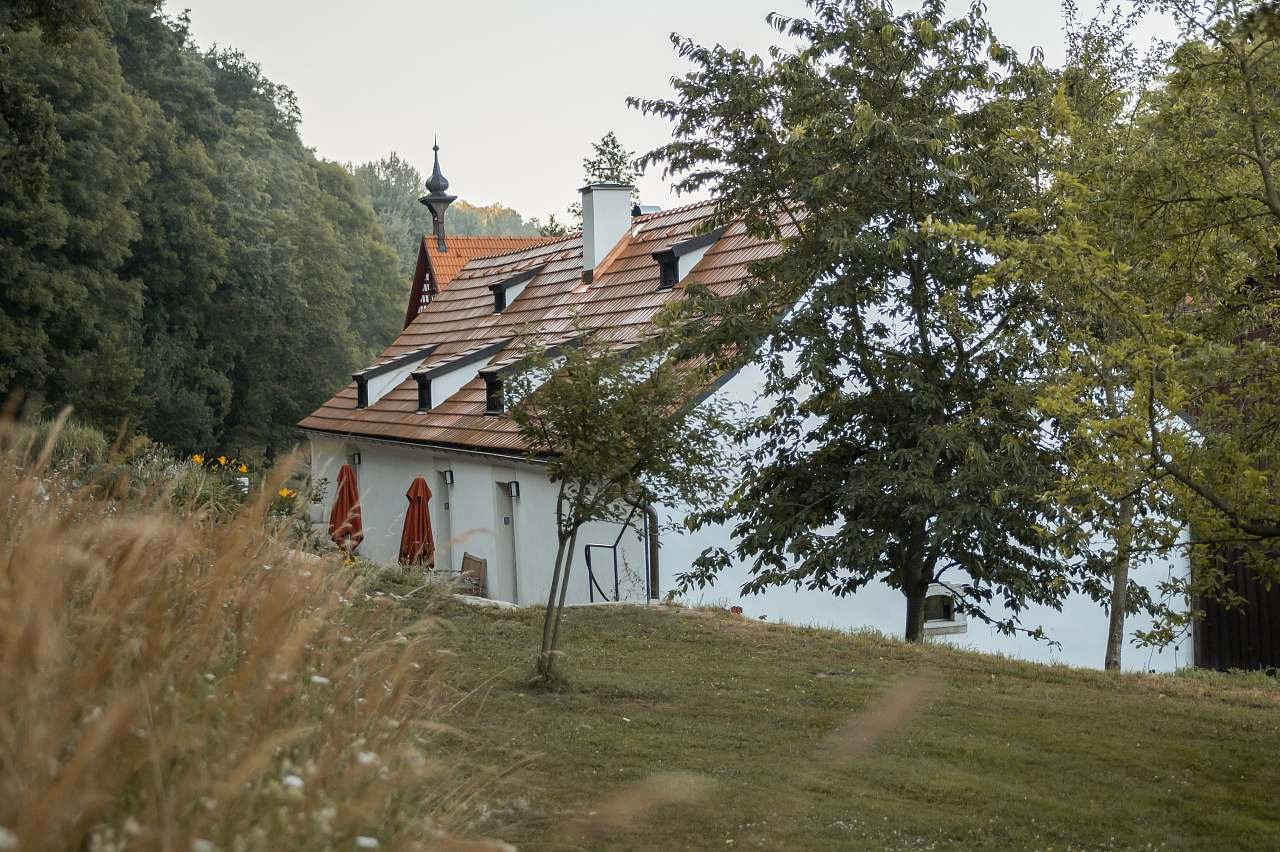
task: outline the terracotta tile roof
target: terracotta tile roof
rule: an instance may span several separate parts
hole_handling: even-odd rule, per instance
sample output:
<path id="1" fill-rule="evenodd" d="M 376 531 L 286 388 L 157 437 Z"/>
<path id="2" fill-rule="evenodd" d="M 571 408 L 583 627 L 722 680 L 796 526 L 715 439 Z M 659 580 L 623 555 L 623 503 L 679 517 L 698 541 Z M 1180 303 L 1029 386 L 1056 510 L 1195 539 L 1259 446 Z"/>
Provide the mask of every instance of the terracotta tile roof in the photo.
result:
<path id="1" fill-rule="evenodd" d="M 474 258 L 459 270 L 449 287 L 432 299 L 377 360 L 380 364 L 433 343 L 436 347 L 418 370 L 443 365 L 487 344 L 515 337 L 532 325 L 546 335 L 549 344 L 574 336 L 574 314 L 589 330 L 624 344 L 645 334 L 655 313 L 669 300 L 681 298 L 685 284 L 696 280 L 725 295 L 736 291 L 747 279 L 751 263 L 776 254 L 779 245 L 749 237 L 740 223 L 729 226 L 675 289 L 659 290 L 659 266 L 652 256 L 689 237 L 714 209 L 709 202 L 636 217 L 627 233 L 596 270 L 590 285 L 583 284 L 580 233 L 497 255 Z M 357 410 L 355 383 L 347 386 L 298 425 L 303 429 L 512 454 L 524 450 L 515 422 L 508 417 L 485 415 L 485 383 L 478 373 L 447 400 L 436 400 L 431 412 L 417 413 L 417 382 L 410 376 L 367 408 Z M 536 274 L 513 302 L 501 313 L 494 313 L 491 285 L 540 266 Z M 511 360 L 511 350 L 497 354 L 494 365 Z"/>
<path id="2" fill-rule="evenodd" d="M 484 236 L 445 236 L 446 251 L 441 251 L 434 236 L 429 234 L 422 237 L 405 321 L 406 327 L 422 308 L 427 304 L 434 285 L 434 292 L 442 292 L 463 267 L 473 258 L 510 252 L 547 242 L 555 238 L 539 237 Z"/>

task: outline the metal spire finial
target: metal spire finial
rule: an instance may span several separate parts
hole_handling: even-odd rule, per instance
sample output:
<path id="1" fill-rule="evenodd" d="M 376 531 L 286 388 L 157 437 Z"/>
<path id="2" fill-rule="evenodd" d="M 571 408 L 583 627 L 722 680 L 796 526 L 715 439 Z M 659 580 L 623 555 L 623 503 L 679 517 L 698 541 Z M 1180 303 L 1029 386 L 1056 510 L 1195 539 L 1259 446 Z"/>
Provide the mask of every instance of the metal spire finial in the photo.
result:
<path id="1" fill-rule="evenodd" d="M 443 194 L 449 188 L 449 182 L 443 175 L 440 168 L 438 138 L 433 141 L 434 160 L 432 173 L 425 183 L 428 192 L 435 195 Z"/>
<path id="2" fill-rule="evenodd" d="M 440 251 L 447 251 L 445 240 L 444 217 L 446 209 L 457 197 L 446 194 L 450 183 L 443 175 L 440 168 L 438 137 L 433 136 L 433 150 L 434 156 L 433 171 L 424 183 L 428 193 L 419 201 L 430 209 L 433 220 L 433 232 L 437 242 L 437 246 Z"/>

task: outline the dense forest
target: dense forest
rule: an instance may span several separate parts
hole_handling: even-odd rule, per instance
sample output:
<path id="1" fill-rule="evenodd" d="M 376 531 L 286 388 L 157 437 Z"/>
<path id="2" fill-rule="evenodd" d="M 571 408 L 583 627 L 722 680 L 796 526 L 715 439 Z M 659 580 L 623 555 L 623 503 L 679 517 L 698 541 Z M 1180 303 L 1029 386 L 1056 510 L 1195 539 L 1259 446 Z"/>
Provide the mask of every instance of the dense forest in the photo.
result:
<path id="1" fill-rule="evenodd" d="M 10 4 L 0 12 L 0 397 L 26 399 L 26 414 L 47 413 L 71 404 L 79 417 L 113 431 L 123 425 L 186 449 L 284 447 L 296 440 L 292 425 L 378 352 L 397 332 L 418 236 L 429 228 L 427 211 L 416 204 L 422 176 L 397 155 L 350 168 L 320 159 L 300 141 L 298 104 L 291 90 L 264 77 L 258 65 L 237 50 L 199 50 L 186 16 L 168 17 L 160 0 L 65 0 Z M 533 229 L 512 210 L 458 203 L 449 211 L 451 233 L 530 233 Z"/>

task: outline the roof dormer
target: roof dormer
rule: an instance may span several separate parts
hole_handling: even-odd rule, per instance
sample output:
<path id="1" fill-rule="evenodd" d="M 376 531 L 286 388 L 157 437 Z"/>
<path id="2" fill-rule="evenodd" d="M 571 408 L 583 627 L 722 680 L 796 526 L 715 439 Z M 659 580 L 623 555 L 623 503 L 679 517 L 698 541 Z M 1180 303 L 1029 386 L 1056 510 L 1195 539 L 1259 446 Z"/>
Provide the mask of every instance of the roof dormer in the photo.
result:
<path id="1" fill-rule="evenodd" d="M 674 244 L 662 251 L 652 254 L 659 265 L 659 290 L 668 290 L 673 288 L 684 279 L 705 254 L 707 250 L 719 240 L 727 230 L 727 226 L 723 226 Z"/>
<path id="2" fill-rule="evenodd" d="M 384 362 L 365 369 L 352 375 L 357 391 L 357 409 L 364 409 L 374 404 L 388 392 L 400 384 L 410 374 L 421 365 L 436 347 L 432 344 L 409 351 Z"/>
<path id="3" fill-rule="evenodd" d="M 418 389 L 418 413 L 427 413 L 452 396 L 477 375 L 477 370 L 488 364 L 496 354 L 506 347 L 511 341 L 509 337 L 488 342 L 466 351 L 447 361 L 413 373 Z"/>
<path id="4" fill-rule="evenodd" d="M 494 313 L 500 313 L 522 293 L 529 283 L 546 265 L 542 264 L 489 285 L 494 297 Z"/>

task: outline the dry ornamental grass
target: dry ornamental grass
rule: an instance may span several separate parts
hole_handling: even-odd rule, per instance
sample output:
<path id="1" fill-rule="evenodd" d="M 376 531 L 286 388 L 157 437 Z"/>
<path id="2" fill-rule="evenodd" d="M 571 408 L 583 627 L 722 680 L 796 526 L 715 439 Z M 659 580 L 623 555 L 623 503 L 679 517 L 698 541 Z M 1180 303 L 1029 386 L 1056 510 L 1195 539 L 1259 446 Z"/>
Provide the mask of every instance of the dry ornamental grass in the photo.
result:
<path id="1" fill-rule="evenodd" d="M 434 756 L 439 736 L 435 652 L 426 639 L 427 623 L 396 629 L 335 559 L 320 559 L 291 550 L 273 534 L 266 507 L 277 483 L 271 483 L 229 520 L 217 521 L 199 510 L 179 517 L 164 499 L 95 497 L 49 465 L 56 428 L 42 452 L 25 445 L 21 428 L 0 423 L 0 791 L 0 850 L 232 850 L 437 847 L 455 842 L 448 832 L 464 823 L 467 788 Z"/>

